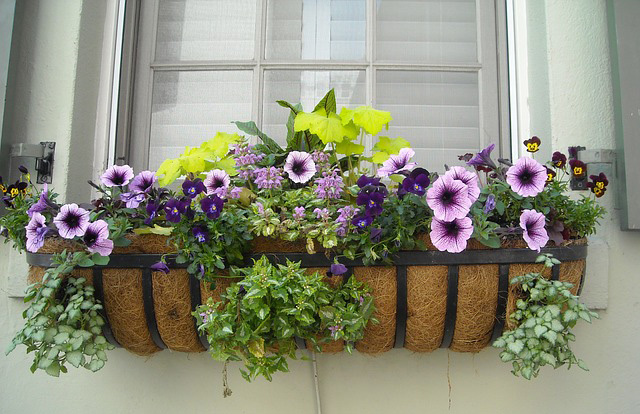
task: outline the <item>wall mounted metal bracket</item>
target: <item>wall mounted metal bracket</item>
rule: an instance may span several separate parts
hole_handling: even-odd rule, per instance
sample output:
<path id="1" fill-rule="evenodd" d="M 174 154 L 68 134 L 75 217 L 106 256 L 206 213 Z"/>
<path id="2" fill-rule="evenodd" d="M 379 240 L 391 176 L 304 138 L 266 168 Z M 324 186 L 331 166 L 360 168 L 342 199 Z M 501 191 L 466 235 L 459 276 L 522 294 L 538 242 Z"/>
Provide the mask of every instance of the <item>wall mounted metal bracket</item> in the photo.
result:
<path id="1" fill-rule="evenodd" d="M 37 173 L 36 182 L 39 184 L 51 184 L 53 171 L 55 149 L 56 143 L 54 142 L 47 141 L 36 144 L 20 143 L 12 145 L 11 150 L 11 157 L 18 157 L 35 158 L 35 164 L 34 168 Z"/>

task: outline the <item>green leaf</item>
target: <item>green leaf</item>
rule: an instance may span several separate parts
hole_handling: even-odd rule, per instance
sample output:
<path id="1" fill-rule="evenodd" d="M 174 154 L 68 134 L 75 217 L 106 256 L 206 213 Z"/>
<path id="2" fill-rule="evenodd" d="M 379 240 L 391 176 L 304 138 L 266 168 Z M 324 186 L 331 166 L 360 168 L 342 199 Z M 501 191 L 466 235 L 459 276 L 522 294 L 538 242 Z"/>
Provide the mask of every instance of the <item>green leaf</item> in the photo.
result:
<path id="1" fill-rule="evenodd" d="M 548 330 L 545 326 L 541 325 L 536 325 L 534 329 L 534 332 L 535 334 L 538 338 L 542 336 Z"/>
<path id="2" fill-rule="evenodd" d="M 294 124 L 294 130 L 299 131 L 308 130 L 319 137 L 323 143 L 327 144 L 333 142 L 340 143 L 343 139 L 354 140 L 357 136 L 357 130 L 354 124 L 343 125 L 339 116 L 334 113 L 326 113 L 323 109 L 311 113 L 299 112 L 296 117 Z"/>
<path id="3" fill-rule="evenodd" d="M 333 88 L 327 92 L 327 93 L 315 107 L 313 112 L 323 109 L 327 113 L 331 112 L 336 113 L 337 111 L 336 101 L 334 89 Z"/>
<path id="4" fill-rule="evenodd" d="M 96 253 L 92 255 L 92 261 L 97 265 L 104 266 L 108 264 L 110 259 L 109 256 L 103 256 L 98 253 Z"/>
<path id="5" fill-rule="evenodd" d="M 339 142 L 336 146 L 336 152 L 339 154 L 343 154 L 347 156 L 363 154 L 365 146 L 361 145 L 349 141 L 343 140 L 345 141 Z"/>
<path id="6" fill-rule="evenodd" d="M 59 363 L 56 361 L 50 364 L 45 370 L 48 375 L 56 377 L 59 377 L 60 371 L 60 367 Z"/>
<path id="7" fill-rule="evenodd" d="M 557 361 L 554 355 L 551 354 L 546 352 L 541 352 L 540 355 L 541 359 L 548 363 L 549 364 L 555 366 L 557 362 Z"/>
<path id="8" fill-rule="evenodd" d="M 565 322 L 569 322 L 574 321 L 578 318 L 578 314 L 574 311 L 570 309 L 569 309 L 565 311 L 563 315 L 563 321 Z"/>
<path id="9" fill-rule="evenodd" d="M 584 311 L 580 311 L 578 314 L 580 318 L 588 322 L 591 322 L 591 317 L 588 312 Z"/>
<path id="10" fill-rule="evenodd" d="M 53 339 L 56 345 L 57 344 L 62 344 L 68 340 L 70 336 L 69 333 L 65 332 L 61 332 L 56 335 L 55 335 Z"/>
<path id="11" fill-rule="evenodd" d="M 361 106 L 354 109 L 342 108 L 340 115 L 344 126 L 351 122 L 353 122 L 356 126 L 361 127 L 368 133 L 372 135 L 375 135 L 379 133 L 386 124 L 388 128 L 388 124 L 392 119 L 390 112 L 377 110 L 369 106 Z"/>
<path id="12" fill-rule="evenodd" d="M 283 153 L 284 149 L 274 140 L 258 129 L 257 125 L 252 121 L 244 122 L 236 121 L 232 121 L 240 130 L 252 136 L 256 136 L 260 138 L 267 148 L 273 153 Z"/>
<path id="13" fill-rule="evenodd" d="M 521 352 L 524 348 L 524 344 L 521 340 L 517 340 L 508 344 L 507 345 L 507 349 L 508 349 L 515 354 L 517 354 Z"/>
<path id="14" fill-rule="evenodd" d="M 114 246 L 119 247 L 124 247 L 129 246 L 132 242 L 131 240 L 123 236 L 113 240 L 114 244 Z"/>
<path id="15" fill-rule="evenodd" d="M 551 330 L 548 330 L 542 335 L 553 344 L 555 345 L 557 338 L 557 334 L 555 331 Z"/>
<path id="16" fill-rule="evenodd" d="M 489 247 L 492 248 L 500 248 L 501 244 L 500 238 L 497 235 L 493 235 L 486 239 L 481 237 L 475 239 L 477 240 L 484 245 Z"/>
<path id="17" fill-rule="evenodd" d="M 94 266 L 94 261 L 90 259 L 92 258 L 86 257 L 84 258 L 78 262 L 78 266 L 83 267 L 90 267 Z"/>
<path id="18" fill-rule="evenodd" d="M 82 352 L 78 351 L 74 351 L 66 354 L 66 358 L 67 362 L 71 363 L 74 367 L 78 368 L 81 363 L 83 363 L 84 358 Z"/>
<path id="19" fill-rule="evenodd" d="M 249 341 L 248 348 L 252 355 L 256 357 L 260 358 L 264 357 L 265 353 L 264 346 L 264 339 L 262 338 L 257 338 L 259 339 Z"/>

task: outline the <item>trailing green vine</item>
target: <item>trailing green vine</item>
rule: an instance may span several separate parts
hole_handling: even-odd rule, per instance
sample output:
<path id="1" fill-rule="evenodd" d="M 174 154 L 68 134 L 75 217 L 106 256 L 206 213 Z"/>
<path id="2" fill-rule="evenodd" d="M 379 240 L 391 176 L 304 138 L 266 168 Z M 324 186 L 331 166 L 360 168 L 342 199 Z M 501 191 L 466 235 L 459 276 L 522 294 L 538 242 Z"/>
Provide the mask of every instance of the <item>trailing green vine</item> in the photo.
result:
<path id="1" fill-rule="evenodd" d="M 530 379 L 538 376 L 540 367 L 548 365 L 558 368 L 566 364 L 570 367 L 575 364 L 584 370 L 589 370 L 584 362 L 576 357 L 570 347 L 570 342 L 575 341 L 575 336 L 571 331 L 580 318 L 588 322 L 599 316 L 579 302 L 579 298 L 571 293 L 572 284 L 566 282 L 546 280 L 540 273 L 531 273 L 511 279 L 511 285 L 518 285 L 524 297 L 518 299 L 516 304 L 517 310 L 510 315 L 510 320 L 517 324 L 517 328 L 506 332 L 492 344 L 495 348 L 505 348 L 500 354 L 502 361 L 512 363 L 514 375 Z M 537 262 L 542 262 L 548 268 L 561 263 L 549 254 L 543 254 L 538 257 Z"/>
<path id="2" fill-rule="evenodd" d="M 65 252 L 53 256 L 54 267 L 47 269 L 41 283 L 36 283 L 29 286 L 24 301 L 30 305 L 23 313 L 25 324 L 16 335 L 6 352 L 8 354 L 21 344 L 27 346 L 27 353 L 34 353 L 34 359 L 30 369 L 32 373 L 41 368 L 49 375 L 57 377 L 62 373 L 67 373 L 67 363 L 77 368 L 81 366 L 94 372 L 100 370 L 108 359 L 105 351 L 113 349 L 102 334 L 102 328 L 105 323 L 100 314 L 103 306 L 95 299 L 93 286 L 87 285 L 85 279 L 69 276 L 75 266 L 92 266 L 98 261 L 102 264 L 109 259 L 98 255 L 92 256 L 83 252 L 69 253 Z"/>

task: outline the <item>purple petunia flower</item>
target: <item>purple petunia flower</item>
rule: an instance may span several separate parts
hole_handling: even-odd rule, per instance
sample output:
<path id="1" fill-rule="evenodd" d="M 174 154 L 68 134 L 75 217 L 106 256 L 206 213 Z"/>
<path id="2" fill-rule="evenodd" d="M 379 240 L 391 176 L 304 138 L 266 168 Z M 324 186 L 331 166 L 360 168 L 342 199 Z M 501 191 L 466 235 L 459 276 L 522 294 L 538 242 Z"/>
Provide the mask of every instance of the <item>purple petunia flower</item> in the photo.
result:
<path id="1" fill-rule="evenodd" d="M 469 160 L 466 165 L 474 166 L 477 170 L 490 171 L 496 169 L 497 167 L 493 160 L 491 158 L 491 151 L 495 148 L 495 144 L 492 143 L 478 153 Z"/>
<path id="2" fill-rule="evenodd" d="M 310 153 L 298 151 L 293 151 L 288 154 L 284 167 L 284 170 L 292 181 L 296 183 L 305 183 L 309 181 L 317 171 L 315 163 Z"/>
<path id="3" fill-rule="evenodd" d="M 539 252 L 541 248 L 545 246 L 549 239 L 548 233 L 545 228 L 545 217 L 542 213 L 532 210 L 524 209 L 520 217 L 520 227 L 524 230 L 523 237 L 530 249 L 535 250 Z"/>
<path id="4" fill-rule="evenodd" d="M 127 208 L 136 208 L 143 202 L 145 198 L 145 193 L 132 192 L 120 193 L 120 199 L 125 202 Z"/>
<path id="5" fill-rule="evenodd" d="M 336 170 L 329 172 L 324 172 L 322 178 L 317 178 L 314 182 L 317 186 L 314 190 L 318 198 L 325 199 L 339 199 L 342 193 L 343 180 Z"/>
<path id="6" fill-rule="evenodd" d="M 510 185 L 512 190 L 521 196 L 526 197 L 533 197 L 543 191 L 547 177 L 547 171 L 545 167 L 534 159 L 527 157 L 522 157 L 516 161 L 514 165 L 509 168 L 506 174 L 506 182 Z"/>
<path id="7" fill-rule="evenodd" d="M 428 187 L 430 183 L 429 172 L 422 168 L 416 168 L 410 173 L 408 177 L 403 180 L 402 185 L 402 190 L 407 193 L 412 193 L 421 196 L 425 194 Z"/>
<path id="8" fill-rule="evenodd" d="M 31 206 L 27 211 L 28 217 L 32 217 L 33 213 L 39 212 L 39 213 L 44 211 L 50 207 L 55 209 L 56 205 L 48 199 L 48 183 L 44 183 L 43 189 L 39 198 L 37 202 Z"/>
<path id="9" fill-rule="evenodd" d="M 123 186 L 129 183 L 129 182 L 134 176 L 133 170 L 130 166 L 126 165 L 121 166 L 117 165 L 113 165 L 107 169 L 101 177 L 101 181 L 106 187 Z"/>
<path id="10" fill-rule="evenodd" d="M 468 193 L 470 200 L 471 198 L 472 203 L 476 201 L 480 194 L 480 189 L 479 182 L 477 174 L 467 170 L 465 168 L 458 166 L 452 166 L 444 175 L 448 175 L 455 180 L 461 181 L 468 186 Z"/>
<path id="11" fill-rule="evenodd" d="M 361 192 L 357 195 L 356 204 L 365 207 L 365 215 L 376 216 L 382 213 L 383 209 L 382 205 L 385 199 L 384 195 L 378 192 L 367 193 Z"/>
<path id="12" fill-rule="evenodd" d="M 183 182 L 182 187 L 184 195 L 190 198 L 194 198 L 198 195 L 206 190 L 205 185 L 198 177 L 192 181 L 187 179 Z"/>
<path id="13" fill-rule="evenodd" d="M 487 214 L 494 210 L 496 205 L 495 197 L 493 194 L 489 194 L 485 202 L 485 205 L 483 210 L 485 214 Z"/>
<path id="14" fill-rule="evenodd" d="M 347 272 L 348 270 L 346 266 L 342 264 L 338 263 L 332 263 L 330 267 L 330 274 L 333 275 L 341 275 Z"/>
<path id="15" fill-rule="evenodd" d="M 157 178 L 155 172 L 149 171 L 141 171 L 138 175 L 134 177 L 129 186 L 129 189 L 138 192 L 142 193 L 146 193 L 150 192 L 153 186 L 157 182 Z"/>
<path id="16" fill-rule="evenodd" d="M 182 214 L 185 213 L 190 203 L 173 198 L 169 200 L 166 204 L 164 208 L 167 221 L 171 222 L 176 223 L 180 222 Z"/>
<path id="17" fill-rule="evenodd" d="M 434 212 L 435 217 L 441 220 L 448 221 L 455 219 L 460 219 L 464 217 L 468 214 L 473 203 L 469 197 L 468 186 L 459 180 L 454 180 L 451 176 L 443 175 L 437 179 L 431 188 L 427 192 L 427 203 Z"/>
<path id="18" fill-rule="evenodd" d="M 299 206 L 294 208 L 293 218 L 296 220 L 301 220 L 305 218 L 305 208 L 301 206 Z"/>
<path id="19" fill-rule="evenodd" d="M 168 274 L 170 270 L 168 266 L 164 262 L 160 261 L 162 262 L 158 262 L 151 266 L 150 267 L 151 270 L 156 271 L 160 271 L 166 274 Z"/>
<path id="20" fill-rule="evenodd" d="M 432 242 L 437 249 L 441 251 L 446 251 L 452 253 L 458 253 L 466 249 L 468 240 L 471 236 L 473 232 L 472 220 L 468 217 L 458 218 L 451 221 L 445 221 L 434 217 L 431 223 L 431 228 L 430 237 Z"/>
<path id="21" fill-rule="evenodd" d="M 219 169 L 214 169 L 208 173 L 206 179 L 205 177 L 204 184 L 208 195 L 212 195 L 214 194 L 221 198 L 225 198 L 227 195 L 228 188 L 230 184 L 230 177 L 228 173 L 223 170 Z"/>
<path id="22" fill-rule="evenodd" d="M 223 204 L 224 204 L 223 200 L 214 194 L 202 199 L 200 203 L 202 210 L 209 219 L 217 219 L 220 215 L 223 209 Z"/>
<path id="23" fill-rule="evenodd" d="M 355 226 L 360 229 L 363 229 L 371 225 L 373 221 L 373 217 L 371 216 L 365 215 L 361 215 L 354 218 L 353 217 L 352 224 Z"/>
<path id="24" fill-rule="evenodd" d="M 282 171 L 278 168 L 272 166 L 267 168 L 260 168 L 253 171 L 254 175 L 254 180 L 259 189 L 269 189 L 280 188 L 282 184 L 281 183 L 283 179 L 282 175 Z"/>
<path id="25" fill-rule="evenodd" d="M 61 207 L 60 211 L 54 219 L 54 223 L 56 226 L 61 237 L 71 239 L 77 236 L 83 236 L 89 224 L 89 212 L 73 203 L 64 205 Z"/>
<path id="26" fill-rule="evenodd" d="M 415 155 L 415 151 L 410 148 L 402 148 L 397 155 L 390 155 L 389 159 L 384 162 L 382 167 L 378 169 L 377 174 L 380 177 L 387 177 L 394 174 L 410 170 L 416 166 L 416 162 L 409 162 L 411 158 Z"/>
<path id="27" fill-rule="evenodd" d="M 90 223 L 82 239 L 90 252 L 99 254 L 102 256 L 108 256 L 112 253 L 114 245 L 113 241 L 108 239 L 109 235 L 108 224 L 103 220 L 97 220 L 96 222 Z"/>
<path id="28" fill-rule="evenodd" d="M 192 233 L 195 238 L 199 243 L 203 243 L 209 240 L 209 233 L 207 229 L 205 227 L 201 226 L 196 226 L 192 228 Z"/>
<path id="29" fill-rule="evenodd" d="M 26 247 L 27 251 L 34 253 L 36 252 L 43 246 L 45 237 L 49 229 L 45 224 L 46 219 L 43 215 L 38 212 L 34 212 L 31 217 L 30 221 L 25 227 L 27 240 L 26 243 Z"/>

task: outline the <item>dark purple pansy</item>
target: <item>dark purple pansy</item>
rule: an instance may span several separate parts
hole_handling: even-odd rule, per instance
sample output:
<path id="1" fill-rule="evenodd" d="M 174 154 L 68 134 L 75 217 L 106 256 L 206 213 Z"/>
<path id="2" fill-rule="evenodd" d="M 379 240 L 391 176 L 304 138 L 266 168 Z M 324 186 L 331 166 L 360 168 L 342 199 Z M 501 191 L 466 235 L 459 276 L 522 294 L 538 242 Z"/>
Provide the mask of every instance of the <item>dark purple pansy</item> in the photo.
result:
<path id="1" fill-rule="evenodd" d="M 223 207 L 223 200 L 215 195 L 211 195 L 202 199 L 200 203 L 202 210 L 209 219 L 217 219 L 220 215 L 222 211 Z"/>
<path id="2" fill-rule="evenodd" d="M 558 151 L 557 151 L 553 153 L 552 158 L 552 163 L 554 167 L 559 168 L 563 168 L 566 164 L 567 157 L 565 155 Z"/>
<path id="3" fill-rule="evenodd" d="M 38 251 L 43 246 L 45 237 L 49 230 L 45 223 L 45 217 L 38 212 L 34 212 L 29 222 L 25 227 L 27 240 L 26 243 L 26 247 L 27 251 L 34 253 Z"/>
<path id="4" fill-rule="evenodd" d="M 473 166 L 478 170 L 486 171 L 488 172 L 497 168 L 496 164 L 494 162 L 491 158 L 491 151 L 495 148 L 495 144 L 492 143 L 478 153 L 469 160 L 466 164 Z"/>
<path id="5" fill-rule="evenodd" d="M 29 174 L 29 172 L 27 168 L 23 165 L 20 165 L 18 168 L 18 169 L 21 173 L 27 175 L 25 174 Z"/>
<path id="6" fill-rule="evenodd" d="M 575 159 L 570 159 L 569 163 L 571 170 L 571 174 L 576 178 L 581 178 L 585 176 L 587 172 L 587 167 L 585 163 L 579 160 Z"/>
<path id="7" fill-rule="evenodd" d="M 56 216 L 53 221 L 56 226 L 61 237 L 71 239 L 77 236 L 83 236 L 89 224 L 89 212 L 73 203 L 64 205 L 60 208 L 60 212 Z"/>
<path id="8" fill-rule="evenodd" d="M 430 183 L 429 172 L 422 168 L 416 168 L 410 173 L 408 177 L 403 180 L 402 185 L 402 189 L 406 192 L 415 194 L 421 196 L 425 194 L 426 190 Z"/>
<path id="9" fill-rule="evenodd" d="M 376 243 L 380 241 L 382 233 L 382 229 L 377 227 L 373 227 L 370 231 L 370 241 Z"/>
<path id="10" fill-rule="evenodd" d="M 522 157 L 516 161 L 514 165 L 509 168 L 506 174 L 506 182 L 510 185 L 512 190 L 521 196 L 526 197 L 532 197 L 543 191 L 547 177 L 547 171 L 545 167 L 534 159 L 527 157 Z"/>
<path id="11" fill-rule="evenodd" d="M 201 226 L 196 226 L 192 228 L 192 233 L 195 238 L 199 243 L 203 243 L 209 240 L 209 233 L 207 229 L 205 227 Z"/>
<path id="12" fill-rule="evenodd" d="M 341 275 L 347 272 L 348 270 L 346 266 L 342 264 L 338 263 L 332 263 L 330 267 L 330 275 Z"/>
<path id="13" fill-rule="evenodd" d="M 545 246 L 549 239 L 549 237 L 545 228 L 545 217 L 542 213 L 532 210 L 524 209 L 520 217 L 520 226 L 523 230 L 523 237 L 530 249 L 535 250 L 539 252 L 541 248 Z"/>
<path id="14" fill-rule="evenodd" d="M 148 215 L 148 218 L 143 222 L 148 226 L 150 226 L 154 218 L 157 217 L 158 211 L 160 208 L 160 203 L 152 201 L 150 201 L 146 206 L 146 211 Z"/>
<path id="15" fill-rule="evenodd" d="M 458 253 L 466 249 L 468 240 L 471 236 L 473 232 L 472 220 L 468 217 L 459 218 L 451 221 L 445 221 L 434 217 L 431 223 L 431 227 L 430 238 L 434 246 L 441 251 L 446 251 L 450 253 Z"/>
<path id="16" fill-rule="evenodd" d="M 166 204 L 164 208 L 166 219 L 171 222 L 177 223 L 180 222 L 182 214 L 184 214 L 190 202 L 185 202 L 174 198 L 169 200 Z"/>
<path id="17" fill-rule="evenodd" d="M 168 274 L 170 270 L 166 263 L 162 262 L 158 262 L 151 266 L 150 265 L 150 269 L 153 271 L 160 271 L 166 274 Z"/>
<path id="18" fill-rule="evenodd" d="M 397 155 L 390 155 L 390 156 L 377 171 L 377 176 L 380 177 L 388 177 L 388 176 L 410 170 L 416 166 L 416 162 L 410 162 L 410 159 L 415 155 L 415 151 L 410 148 L 402 148 Z"/>
<path id="19" fill-rule="evenodd" d="M 89 225 L 82 239 L 90 252 L 99 254 L 102 256 L 108 256 L 112 253 L 114 245 L 113 241 L 108 238 L 109 234 L 108 225 L 104 220 L 97 220 Z"/>
<path id="20" fill-rule="evenodd" d="M 553 181 L 553 180 L 556 176 L 556 172 L 551 169 L 547 167 L 546 169 L 547 177 L 545 182 L 545 186 Z"/>
<path id="21" fill-rule="evenodd" d="M 435 217 L 447 221 L 464 217 L 469 213 L 473 201 L 469 197 L 468 186 L 461 181 L 453 179 L 451 176 L 443 175 L 436 180 L 434 184 L 427 192 L 427 202 L 429 206 L 434 212 Z"/>
<path id="22" fill-rule="evenodd" d="M 296 183 L 305 183 L 311 179 L 317 171 L 315 163 L 310 153 L 298 151 L 293 151 L 288 154 L 284 167 L 284 170 L 292 181 Z"/>
<path id="23" fill-rule="evenodd" d="M 149 171 L 141 171 L 138 175 L 134 177 L 129 186 L 130 190 L 142 193 L 147 193 L 151 190 L 157 179 L 155 172 Z"/>
<path id="24" fill-rule="evenodd" d="M 21 194 L 23 195 L 26 194 L 27 186 L 28 188 L 28 183 L 24 182 L 16 181 L 17 182 L 11 185 L 7 188 L 6 193 L 11 200 Z"/>
<path id="25" fill-rule="evenodd" d="M 380 178 L 374 177 L 370 177 L 366 175 L 363 174 L 357 181 L 356 183 L 360 189 L 370 185 L 373 186 L 377 186 L 381 184 L 380 182 Z"/>
<path id="26" fill-rule="evenodd" d="M 588 182 L 587 186 L 598 198 L 603 196 L 606 190 L 606 188 L 609 182 L 605 174 L 601 173 L 597 176 L 592 174 L 589 178 L 593 181 Z"/>
<path id="27" fill-rule="evenodd" d="M 352 219 L 352 224 L 358 228 L 359 229 L 363 229 L 371 225 L 373 221 L 373 217 L 368 215 L 359 215 L 361 216 L 357 216 Z"/>
<path id="28" fill-rule="evenodd" d="M 537 136 L 533 136 L 533 137 L 523 142 L 527 149 L 527 152 L 534 153 L 538 151 L 540 147 L 541 143 L 541 141 Z"/>
<path id="29" fill-rule="evenodd" d="M 198 195 L 206 190 L 204 183 L 198 178 L 192 180 L 185 180 L 182 185 L 183 192 L 187 197 L 194 198 Z"/>
<path id="30" fill-rule="evenodd" d="M 380 214 L 383 210 L 383 204 L 385 197 L 382 193 L 378 192 L 364 193 L 360 192 L 357 197 L 356 201 L 357 205 L 365 207 L 365 211 L 366 215 L 372 216 L 376 216 Z"/>
<path id="31" fill-rule="evenodd" d="M 101 177 L 101 181 L 106 187 L 123 186 L 129 183 L 134 176 L 133 170 L 130 166 L 126 165 L 118 166 L 120 165 L 113 165 L 107 169 Z"/>

